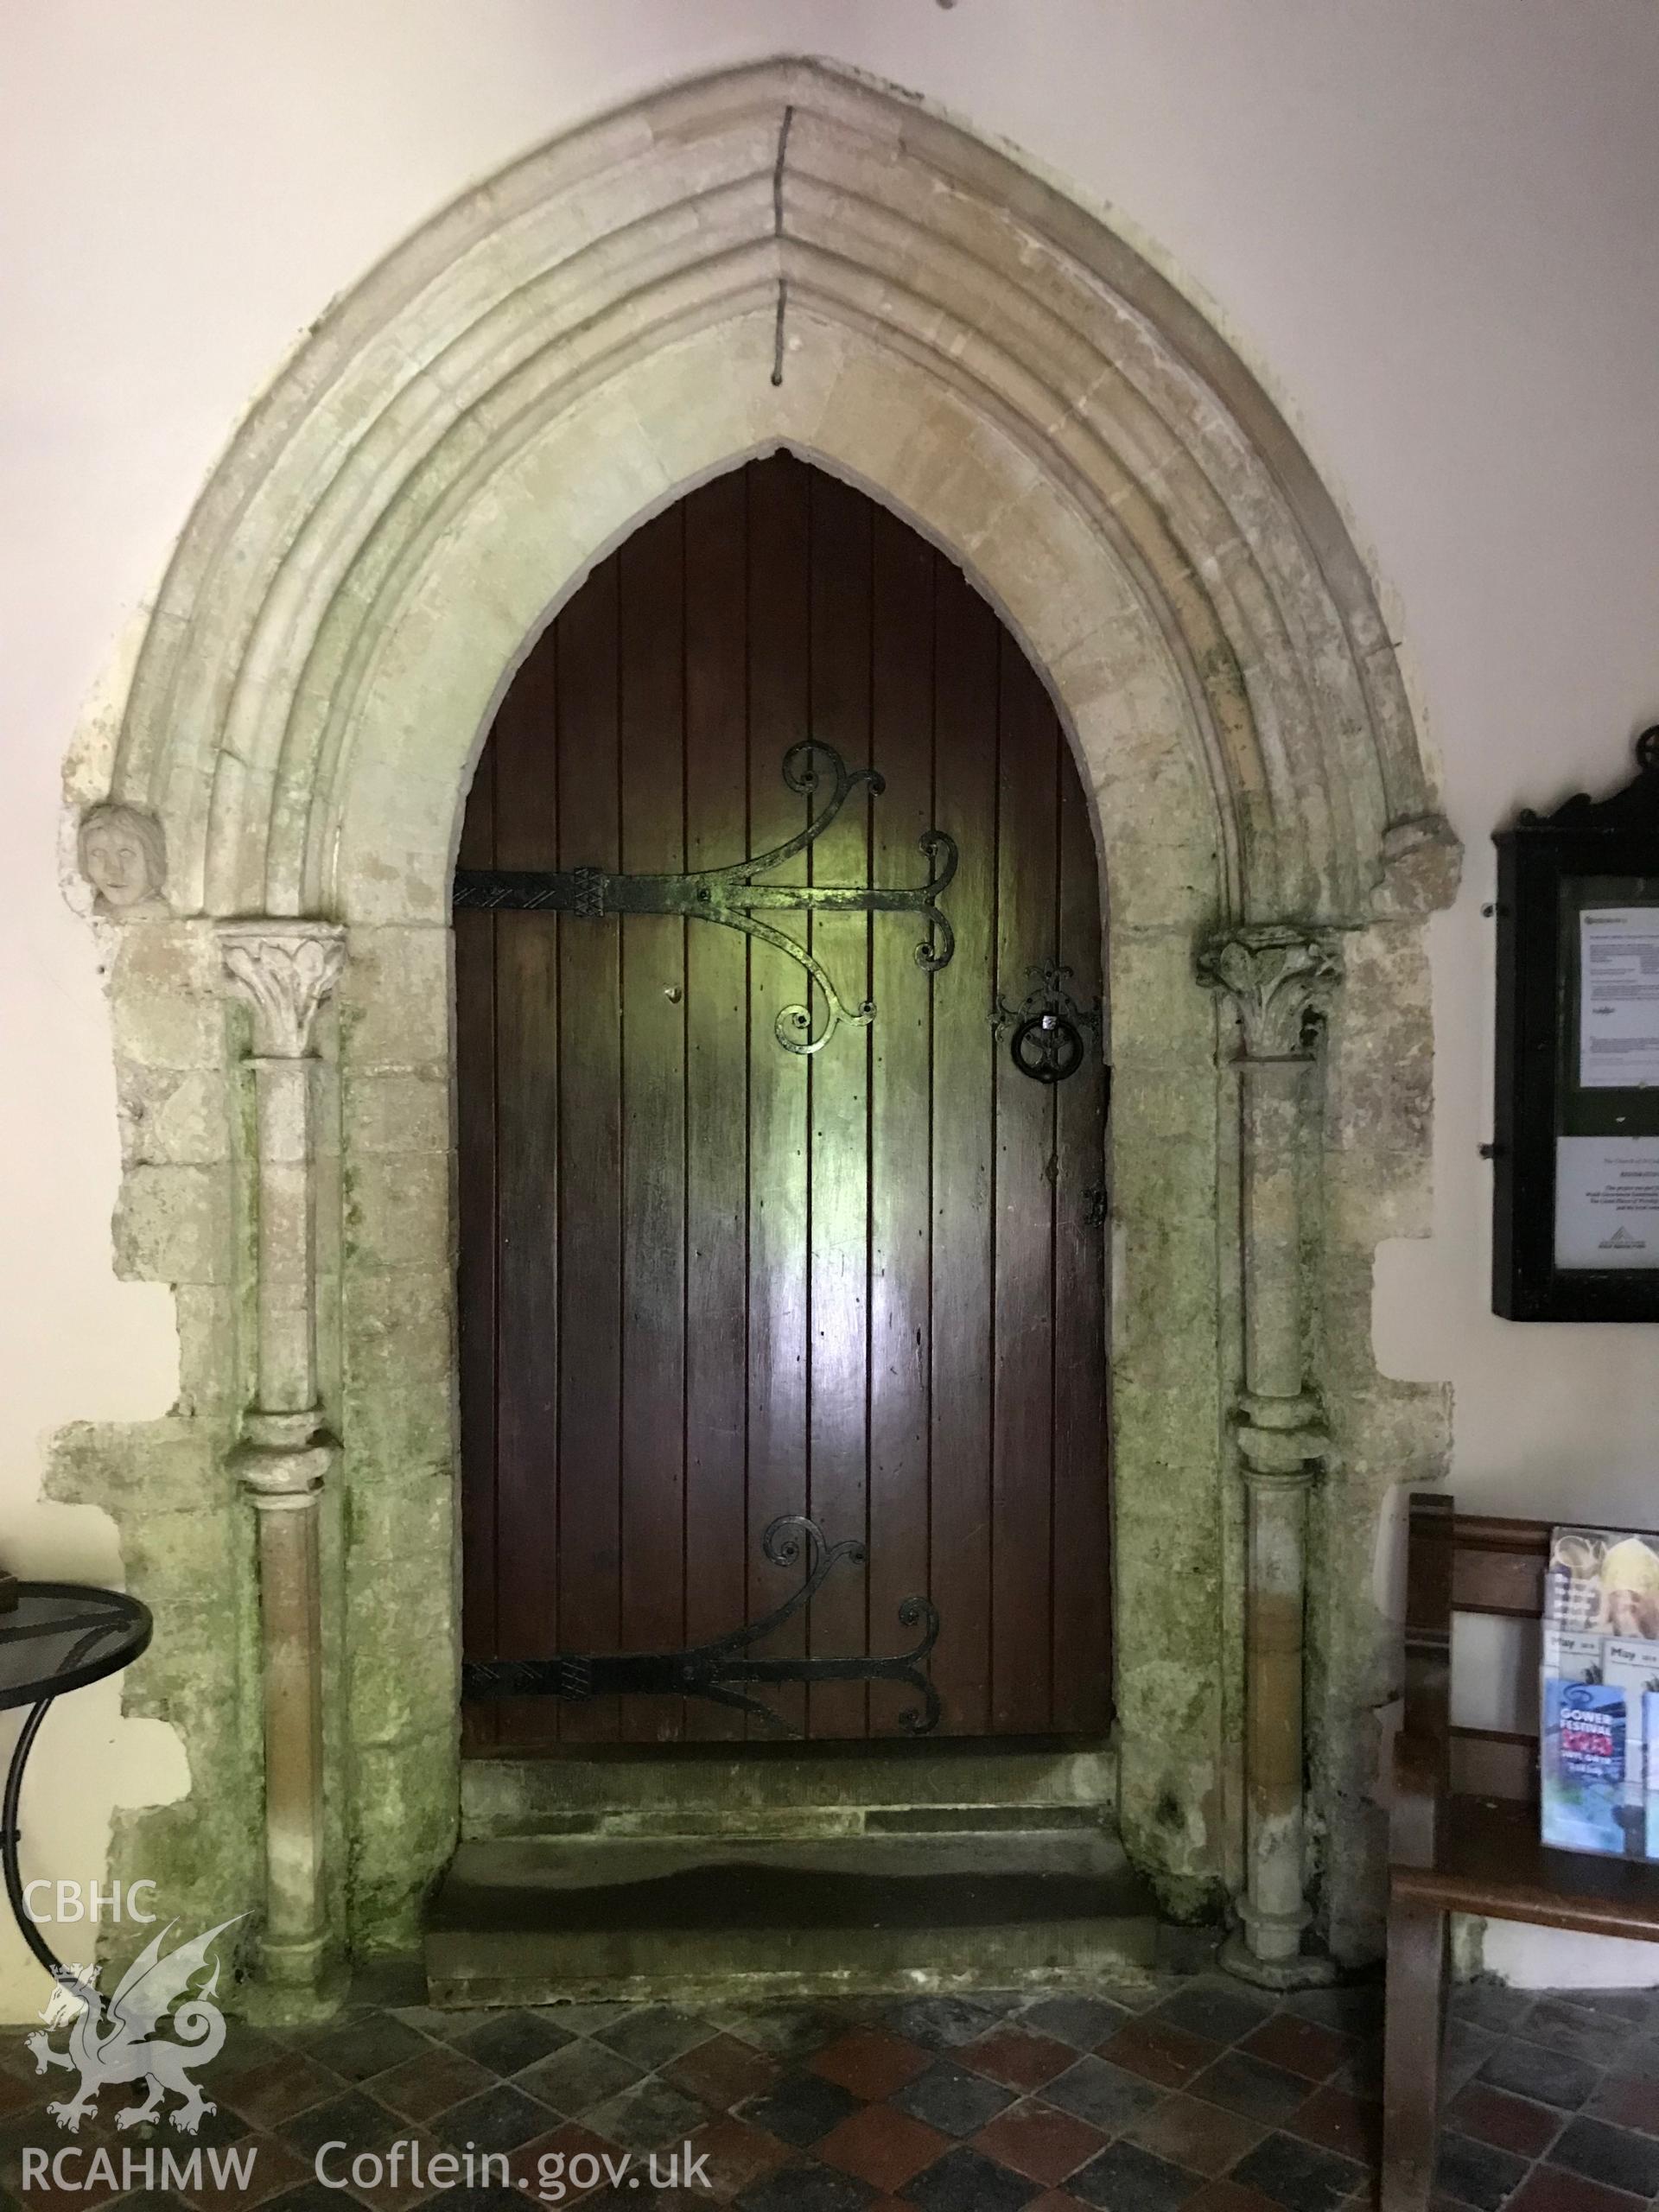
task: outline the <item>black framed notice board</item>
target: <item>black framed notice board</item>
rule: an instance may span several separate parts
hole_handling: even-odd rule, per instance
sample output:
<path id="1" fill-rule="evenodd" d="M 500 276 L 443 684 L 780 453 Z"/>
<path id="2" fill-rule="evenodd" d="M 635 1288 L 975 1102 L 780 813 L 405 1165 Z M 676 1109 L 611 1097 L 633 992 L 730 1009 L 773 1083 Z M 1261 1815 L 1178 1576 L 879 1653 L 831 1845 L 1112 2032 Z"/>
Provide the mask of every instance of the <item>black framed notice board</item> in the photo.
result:
<path id="1" fill-rule="evenodd" d="M 1637 774 L 1627 787 L 1600 803 L 1578 794 L 1546 817 L 1526 812 L 1498 835 L 1497 1066 L 1493 1304 L 1497 1314 L 1517 1321 L 1659 1321 L 1659 725 L 1637 741 Z"/>

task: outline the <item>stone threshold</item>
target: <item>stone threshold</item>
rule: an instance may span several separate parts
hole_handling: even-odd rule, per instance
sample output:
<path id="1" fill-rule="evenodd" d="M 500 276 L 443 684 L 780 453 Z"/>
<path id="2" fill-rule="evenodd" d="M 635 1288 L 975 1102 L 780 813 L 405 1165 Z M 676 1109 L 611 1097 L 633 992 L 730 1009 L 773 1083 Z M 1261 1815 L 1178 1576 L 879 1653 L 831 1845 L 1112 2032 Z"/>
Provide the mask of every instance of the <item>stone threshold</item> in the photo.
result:
<path id="1" fill-rule="evenodd" d="M 984 1833 L 1007 1829 L 1116 1828 L 1117 1774 L 1116 1751 L 1108 1746 L 1016 1741 L 1004 1745 L 976 1741 L 927 1745 L 691 1745 L 467 1758 L 461 1768 L 461 1830 L 464 1841 L 533 1837 L 834 1838 L 903 1833 Z"/>
<path id="2" fill-rule="evenodd" d="M 1097 1827 L 946 1834 L 887 1834 L 788 1841 L 524 1838 L 462 1844 L 435 1903 L 423 1947 L 430 2001 L 436 2005 L 536 2005 L 564 1998 L 723 2002 L 925 1991 L 1077 1986 L 1151 1970 L 1158 1942 L 1155 1904 L 1113 1837 Z"/>

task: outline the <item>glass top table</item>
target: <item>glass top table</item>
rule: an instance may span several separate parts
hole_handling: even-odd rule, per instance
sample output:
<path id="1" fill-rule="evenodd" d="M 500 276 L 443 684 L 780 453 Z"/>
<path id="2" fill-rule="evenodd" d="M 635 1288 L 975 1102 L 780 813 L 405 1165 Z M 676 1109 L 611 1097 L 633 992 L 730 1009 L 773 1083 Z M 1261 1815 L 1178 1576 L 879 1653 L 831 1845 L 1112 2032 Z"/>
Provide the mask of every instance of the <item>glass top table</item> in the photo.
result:
<path id="1" fill-rule="evenodd" d="M 22 1581 L 16 1607 L 0 1612 L 0 1709 L 12 1708 L 85 1686 L 120 1670 L 143 1653 L 150 1640 L 153 1622 L 146 1606 L 126 1594 L 69 1583 Z"/>
<path id="2" fill-rule="evenodd" d="M 24 1770 L 39 1729 L 56 1696 L 115 1675 L 139 1656 L 150 1643 L 153 1624 L 148 1607 L 128 1594 L 70 1582 L 18 1581 L 16 1604 L 0 1612 L 0 1709 L 31 1707 L 13 1749 L 0 1810 L 0 1858 L 10 1907 L 30 1952 L 60 1985 L 73 1990 L 78 1977 L 55 1957 L 27 1909 L 19 1864 L 19 1814 Z"/>

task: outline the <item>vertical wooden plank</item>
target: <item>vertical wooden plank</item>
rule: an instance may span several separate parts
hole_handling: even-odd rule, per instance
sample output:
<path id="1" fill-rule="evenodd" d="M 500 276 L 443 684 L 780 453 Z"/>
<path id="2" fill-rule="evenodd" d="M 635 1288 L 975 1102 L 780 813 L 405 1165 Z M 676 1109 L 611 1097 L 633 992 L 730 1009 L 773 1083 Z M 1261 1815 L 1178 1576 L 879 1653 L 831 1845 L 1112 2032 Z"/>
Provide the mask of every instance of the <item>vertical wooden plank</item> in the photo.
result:
<path id="1" fill-rule="evenodd" d="M 898 1618 L 905 1598 L 928 1592 L 931 1329 L 930 1258 L 933 1176 L 930 1071 L 934 986 L 914 958 L 920 932 L 906 916 L 876 918 L 872 969 L 877 1015 L 871 1039 L 869 1501 L 869 1630 L 873 1649 L 895 1651 L 915 1639 Z M 886 791 L 873 808 L 873 873 L 878 883 L 919 881 L 929 868 L 917 842 L 933 822 L 933 601 L 935 554 L 926 542 L 883 509 L 873 518 L 872 760 L 886 779 Z M 877 1683 L 868 1693 L 872 1732 L 891 1736 L 915 1694 L 899 1685 Z"/>
<path id="2" fill-rule="evenodd" d="M 1056 1089 L 1057 1158 L 1054 1292 L 1053 1727 L 1065 1732 L 1102 1732 L 1110 1720 L 1111 1582 L 1109 1514 L 1105 1189 L 1105 1082 L 1100 1049 L 1091 1043 L 1086 1066 Z M 1087 797 L 1069 746 L 1056 718 L 1053 733 L 1059 790 L 1058 958 L 1073 969 L 1073 994 L 1084 1007 L 1103 999 L 1101 884 Z"/>
<path id="3" fill-rule="evenodd" d="M 496 1526 L 496 1262 L 498 1227 L 495 1177 L 495 918 L 486 912 L 466 912 L 455 916 L 457 1192 L 460 1236 L 457 1285 L 464 1652 L 470 1658 L 498 1657 L 495 1592 Z M 466 804 L 458 864 L 488 868 L 494 858 L 494 773 L 493 748 L 486 744 Z M 499 1707 L 487 1700 L 463 1708 L 463 1749 L 486 1751 L 498 1740 Z"/>
<path id="4" fill-rule="evenodd" d="M 558 1058 L 560 1134 L 560 1483 L 557 1539 L 560 1648 L 574 1652 L 616 1650 L 620 1633 L 620 1528 L 621 1295 L 620 930 L 619 920 L 562 917 L 559 923 Z M 602 564 L 557 620 L 560 865 L 620 865 L 618 686 L 618 563 L 614 556 Z M 617 1740 L 620 1729 L 616 1700 L 562 1705 L 559 1732 L 565 1741 Z"/>
<path id="5" fill-rule="evenodd" d="M 932 1080 L 933 1228 L 931 1261 L 931 1588 L 943 1623 L 933 1665 L 948 1733 L 975 1735 L 988 1732 L 990 1587 L 995 1042 L 990 1024 L 989 982 L 995 966 L 997 674 L 999 626 L 991 610 L 950 563 L 937 560 L 934 635 L 935 823 L 956 839 L 961 859 L 947 905 L 957 938 L 954 959 L 934 981 Z"/>
<path id="6" fill-rule="evenodd" d="M 1054 1090 L 1018 1071 L 1005 1044 L 996 1057 L 995 1184 L 995 1300 L 993 1395 L 992 1720 L 1001 1732 L 1042 1732 L 1050 1722 L 1053 1357 L 1053 1210 L 1057 1174 Z M 1031 970 L 1054 953 L 1058 812 L 1052 709 L 1034 672 L 1005 631 L 1000 652 L 996 983 L 1009 1004 L 1023 1000 L 1035 981 Z"/>
<path id="7" fill-rule="evenodd" d="M 809 1431 L 811 1511 L 830 1541 L 867 1538 L 869 1031 L 843 1025 L 810 1065 L 810 1190 Z M 836 749 L 850 770 L 868 765 L 870 743 L 872 504 L 864 494 L 822 473 L 810 472 L 810 711 L 813 736 Z M 868 1649 L 868 1576 L 844 1566 L 816 1598 L 808 1625 L 810 1650 L 829 1656 L 860 1656 Z M 847 1005 L 853 1009 L 870 995 L 870 917 L 860 913 L 814 917 L 805 932 Z M 871 801 L 862 789 L 807 852 L 810 880 L 864 885 L 869 874 Z M 809 1734 L 816 1738 L 866 1734 L 868 1693 L 863 1685 L 825 1683 L 809 1693 Z"/>
<path id="8" fill-rule="evenodd" d="M 639 915 L 622 924 L 619 949 L 621 1019 L 623 1306 L 621 1359 L 621 1641 L 626 1649 L 674 1649 L 683 1646 L 683 1465 L 685 1284 L 685 922 L 673 916 Z M 677 506 L 642 526 L 619 551 L 620 865 L 628 874 L 677 872 L 684 867 L 683 515 Z M 652 1698 L 625 1700 L 620 1718 L 626 1740 L 671 1740 L 681 1733 L 682 1700 Z"/>
<path id="9" fill-rule="evenodd" d="M 496 920 L 497 1179 L 499 1204 L 497 1558 L 498 1629 L 502 1656 L 534 1656 L 558 1648 L 555 1505 L 559 1465 L 557 1199 L 559 1141 L 556 1033 L 558 921 L 554 916 L 516 912 Z M 550 634 L 526 658 L 498 713 L 491 743 L 495 756 L 496 863 L 505 868 L 546 868 L 557 851 L 556 645 Z M 518 1745 L 552 1738 L 557 1712 L 543 1700 L 518 1700 L 500 1710 L 500 1741 Z"/>
<path id="10" fill-rule="evenodd" d="M 747 1608 L 747 1368 L 748 1094 L 747 950 L 743 937 L 721 927 L 686 930 L 687 1307 L 684 1542 L 687 1642 L 707 1641 L 742 1622 Z M 743 473 L 736 470 L 690 493 L 685 502 L 685 709 L 687 867 L 719 867 L 747 850 L 747 494 Z M 702 1699 L 686 1701 L 685 1733 L 695 1739 L 730 1739 L 745 1734 L 742 1716 Z"/>
<path id="11" fill-rule="evenodd" d="M 807 1060 L 780 1049 L 773 1027 L 779 1013 L 802 998 L 800 970 L 769 947 L 752 946 L 749 956 L 749 1129 L 748 1377 L 749 1408 L 748 1586 L 751 1618 L 769 1610 L 790 1587 L 790 1576 L 766 1562 L 760 1551 L 763 1532 L 777 1516 L 804 1512 L 807 1504 L 807 1260 L 810 1239 Z M 764 852 L 797 833 L 805 821 L 805 800 L 785 789 L 779 771 L 788 748 L 808 734 L 809 521 L 805 470 L 780 454 L 749 467 L 749 775 L 751 852 Z M 791 1727 L 804 1728 L 804 1688 L 781 1690 L 774 1706 Z M 804 1624 L 797 1617 L 767 1647 L 779 1656 L 804 1652 Z M 803 855 L 768 879 L 779 882 L 806 880 Z"/>

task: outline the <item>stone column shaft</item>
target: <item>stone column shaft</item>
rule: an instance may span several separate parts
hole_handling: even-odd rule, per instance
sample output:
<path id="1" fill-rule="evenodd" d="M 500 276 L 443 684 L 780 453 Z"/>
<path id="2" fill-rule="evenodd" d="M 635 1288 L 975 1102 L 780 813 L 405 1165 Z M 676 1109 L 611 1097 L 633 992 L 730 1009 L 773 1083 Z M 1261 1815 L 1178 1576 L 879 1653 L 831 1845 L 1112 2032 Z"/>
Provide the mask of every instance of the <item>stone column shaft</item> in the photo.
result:
<path id="1" fill-rule="evenodd" d="M 1311 1031 L 1338 969 L 1332 948 L 1314 934 L 1293 926 L 1233 931 L 1200 957 L 1203 980 L 1229 994 L 1238 1018 L 1245 1386 L 1238 1407 L 1238 1441 L 1246 1510 L 1246 1887 L 1238 1903 L 1243 1936 L 1231 1939 L 1223 1955 L 1236 1970 L 1276 1987 L 1329 1977 L 1329 1961 L 1302 1954 L 1303 1933 L 1311 1916 L 1304 1892 L 1304 1637 L 1307 1494 L 1327 1448 L 1317 1397 L 1307 1386 L 1300 1160 L 1313 1109 Z"/>
<path id="2" fill-rule="evenodd" d="M 1300 1399 L 1305 1378 L 1301 1229 L 1296 1160 L 1306 1109 L 1307 1059 L 1240 1057 L 1243 1217 L 1249 1291 L 1244 1315 L 1246 1388 L 1252 1395 L 1272 1399 Z"/>
<path id="3" fill-rule="evenodd" d="M 315 1147 L 313 1063 L 309 1058 L 289 1059 L 259 1057 L 253 1059 L 257 1153 L 257 1406 L 270 1413 L 308 1412 L 316 1405 L 313 1160 Z"/>
<path id="4" fill-rule="evenodd" d="M 317 1386 L 315 1206 L 315 1093 L 313 1039 L 316 1014 L 343 966 L 344 942 L 334 925 L 297 920 L 227 923 L 220 935 L 226 976 L 253 1008 L 256 1160 L 257 1335 L 255 1402 L 245 1415 L 238 1469 L 257 1512 L 264 1700 L 266 1902 L 263 1963 L 269 1980 L 296 1988 L 314 1988 L 322 1975 L 327 1944 L 320 1517 L 322 1491 L 338 1451 L 326 1427 Z"/>
<path id="5" fill-rule="evenodd" d="M 328 1452 L 321 1448 L 309 1486 L 291 1491 L 257 1490 L 248 1465 L 243 1470 L 257 1512 L 264 1700 L 266 1908 L 263 1960 L 266 1974 L 274 1983 L 299 1987 L 315 1986 L 323 1969 L 327 1929 L 324 1835 L 325 1810 L 321 1686 L 319 1507 Z"/>

